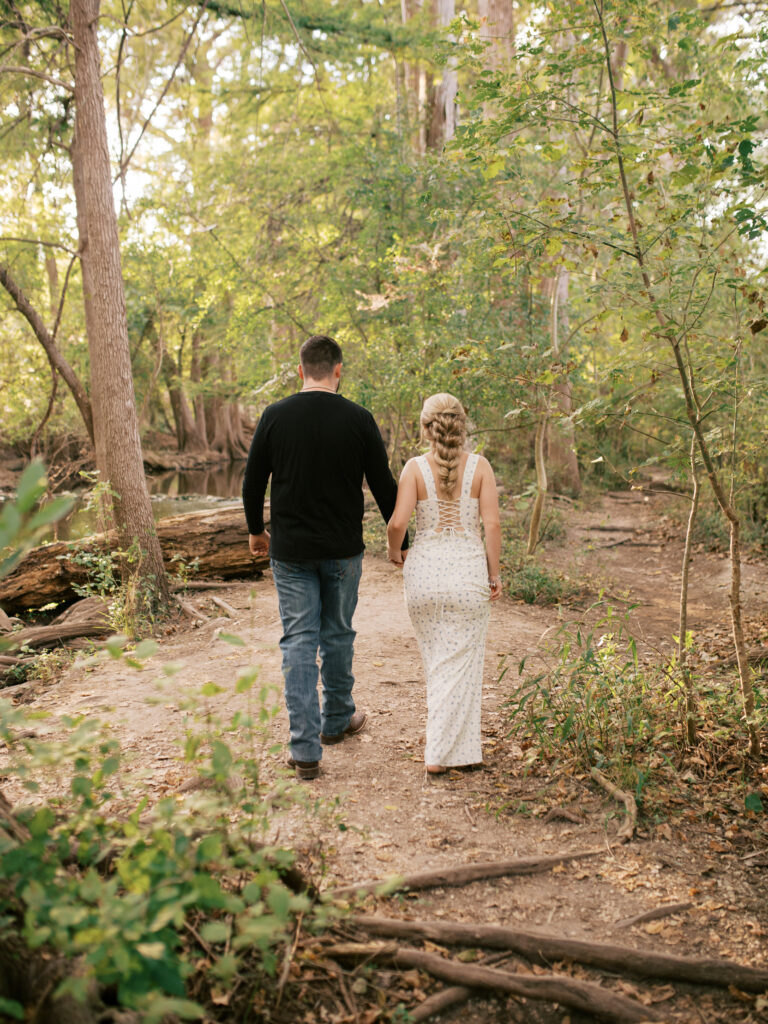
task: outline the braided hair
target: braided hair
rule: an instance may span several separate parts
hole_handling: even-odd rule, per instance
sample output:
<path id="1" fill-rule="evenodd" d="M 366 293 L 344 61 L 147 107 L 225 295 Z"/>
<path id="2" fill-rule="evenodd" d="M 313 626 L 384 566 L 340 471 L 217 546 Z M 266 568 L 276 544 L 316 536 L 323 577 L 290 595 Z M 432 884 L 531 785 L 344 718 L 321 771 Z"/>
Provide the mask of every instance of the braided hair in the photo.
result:
<path id="1" fill-rule="evenodd" d="M 463 407 L 457 398 L 447 393 L 439 393 L 429 397 L 424 403 L 420 418 L 422 435 L 430 444 L 432 453 L 438 468 L 438 488 L 444 497 L 451 498 L 458 478 L 459 460 L 466 438 L 466 416 Z"/>

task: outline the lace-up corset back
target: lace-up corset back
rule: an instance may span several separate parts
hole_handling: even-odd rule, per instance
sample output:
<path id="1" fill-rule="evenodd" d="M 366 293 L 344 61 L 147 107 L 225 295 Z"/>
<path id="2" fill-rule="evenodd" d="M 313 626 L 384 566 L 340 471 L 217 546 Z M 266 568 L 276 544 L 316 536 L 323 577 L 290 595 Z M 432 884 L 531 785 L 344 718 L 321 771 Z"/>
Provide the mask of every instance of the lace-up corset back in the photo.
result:
<path id="1" fill-rule="evenodd" d="M 480 536 L 479 500 L 470 496 L 473 478 L 479 455 L 470 453 L 465 466 L 459 499 L 445 499 L 438 497 L 436 483 L 430 466 L 426 456 L 419 456 L 416 461 L 423 478 L 428 498 L 417 502 L 416 511 L 417 535 L 438 534 L 452 535 L 457 534 Z"/>

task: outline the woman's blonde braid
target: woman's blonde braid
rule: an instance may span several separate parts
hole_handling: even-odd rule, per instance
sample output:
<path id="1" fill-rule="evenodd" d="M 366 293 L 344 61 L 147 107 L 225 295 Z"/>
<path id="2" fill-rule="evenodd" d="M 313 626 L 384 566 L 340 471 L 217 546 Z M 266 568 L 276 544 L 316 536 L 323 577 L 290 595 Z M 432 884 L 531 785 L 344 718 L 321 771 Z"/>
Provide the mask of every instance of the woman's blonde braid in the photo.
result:
<path id="1" fill-rule="evenodd" d="M 431 439 L 433 443 L 433 453 L 438 469 L 439 487 L 445 497 L 452 498 L 458 477 L 459 462 L 464 440 L 464 425 L 456 414 L 449 412 L 442 412 L 434 415 L 430 427 Z"/>

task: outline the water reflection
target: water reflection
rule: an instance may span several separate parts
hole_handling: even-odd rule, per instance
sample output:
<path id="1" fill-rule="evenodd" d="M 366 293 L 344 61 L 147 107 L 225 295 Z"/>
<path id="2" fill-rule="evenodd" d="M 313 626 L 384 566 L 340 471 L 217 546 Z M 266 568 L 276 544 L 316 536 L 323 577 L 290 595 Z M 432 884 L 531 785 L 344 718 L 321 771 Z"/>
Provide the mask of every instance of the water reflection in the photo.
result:
<path id="1" fill-rule="evenodd" d="M 163 519 L 174 515 L 232 504 L 240 499 L 245 462 L 239 461 L 208 468 L 188 471 L 174 471 L 146 476 L 155 520 Z M 50 536 L 44 540 L 75 540 L 103 530 L 104 526 L 96 510 L 88 507 L 88 498 L 82 495 L 76 495 L 73 511 L 62 521 L 53 525 Z"/>
<path id="2" fill-rule="evenodd" d="M 150 495 L 165 495 L 171 498 L 199 495 L 221 498 L 240 498 L 245 465 L 245 461 L 237 461 L 211 467 L 193 470 L 175 471 L 147 476 Z"/>

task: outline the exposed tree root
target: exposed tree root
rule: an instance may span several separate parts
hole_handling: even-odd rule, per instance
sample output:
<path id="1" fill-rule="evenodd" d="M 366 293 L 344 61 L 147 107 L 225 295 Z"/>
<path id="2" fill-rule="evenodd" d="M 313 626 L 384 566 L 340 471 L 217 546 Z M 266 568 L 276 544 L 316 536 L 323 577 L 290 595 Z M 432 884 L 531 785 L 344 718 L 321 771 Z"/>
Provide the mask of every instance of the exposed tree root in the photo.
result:
<path id="1" fill-rule="evenodd" d="M 576 939 L 565 938 L 545 931 L 513 929 L 499 926 L 486 926 L 447 922 L 409 921 L 357 915 L 350 922 L 369 934 L 404 939 L 421 938 L 444 945 L 504 949 L 518 953 L 535 962 L 547 964 L 560 960 L 570 960 L 594 967 L 647 978 L 666 979 L 723 988 L 735 987 L 743 991 L 762 992 L 768 987 L 768 968 L 753 968 L 723 959 L 698 959 Z"/>
<path id="2" fill-rule="evenodd" d="M 392 944 L 384 944 L 374 953 L 370 944 L 362 944 L 358 953 L 353 943 L 326 948 L 326 955 L 343 958 L 348 957 L 389 961 L 399 968 L 416 968 L 452 984 L 464 987 L 489 989 L 536 1000 L 544 1000 L 577 1010 L 595 1019 L 630 1024 L 661 1019 L 655 1012 L 634 1000 L 610 991 L 597 984 L 559 975 L 528 975 L 447 960 L 439 955 L 405 947 L 392 948 Z"/>
<path id="3" fill-rule="evenodd" d="M 400 877 L 394 876 L 387 879 L 370 880 L 333 889 L 328 894 L 335 897 L 372 892 L 384 887 L 390 892 L 409 890 L 419 890 L 444 886 L 457 886 L 480 880 L 505 876 L 524 875 L 544 872 L 559 864 L 605 854 L 605 847 L 596 849 L 568 852 L 540 857 L 520 858 L 437 869 Z"/>
<path id="4" fill-rule="evenodd" d="M 617 839 L 622 842 L 631 840 L 634 834 L 637 820 L 637 807 L 633 796 L 617 787 L 597 769 L 593 767 L 590 773 L 592 778 L 616 800 L 624 804 L 626 811 L 626 821 L 617 834 Z"/>

